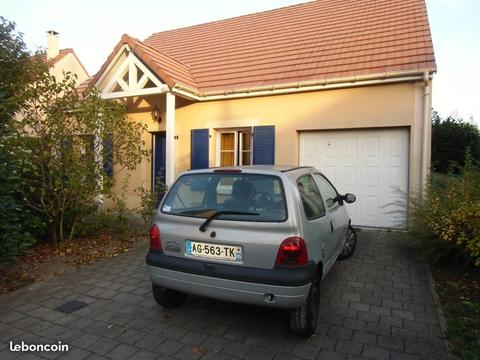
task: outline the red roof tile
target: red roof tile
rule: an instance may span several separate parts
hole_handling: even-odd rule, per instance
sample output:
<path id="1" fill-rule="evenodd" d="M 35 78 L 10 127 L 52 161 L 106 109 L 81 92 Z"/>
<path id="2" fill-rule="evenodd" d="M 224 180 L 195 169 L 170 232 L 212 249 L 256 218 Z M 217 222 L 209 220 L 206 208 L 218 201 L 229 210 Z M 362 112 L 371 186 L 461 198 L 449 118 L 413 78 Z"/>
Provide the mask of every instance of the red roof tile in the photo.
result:
<path id="1" fill-rule="evenodd" d="M 222 90 L 310 80 L 320 80 L 344 76 L 356 76 L 390 71 L 435 70 L 436 68 L 426 9 L 424 0 L 320 0 L 259 13 L 153 34 L 143 42 L 148 45 L 188 65 L 197 86 L 201 91 Z"/>
<path id="2" fill-rule="evenodd" d="M 55 57 L 50 59 L 47 59 L 47 53 L 41 54 L 40 60 L 47 62 L 49 66 L 53 66 L 69 54 L 72 54 L 76 59 L 80 65 L 88 76 L 88 72 L 77 56 L 73 49 L 74 48 L 67 48 L 59 50 L 59 54 Z"/>
<path id="3" fill-rule="evenodd" d="M 125 35 L 94 78 L 98 79 L 123 43 L 127 43 L 138 56 L 171 87 L 179 83 L 201 92 L 221 90 L 225 91 L 242 88 L 354 76 L 401 71 L 436 71 L 436 67 L 426 8 L 424 0 L 320 0 L 273 10 L 174 30 L 155 33 L 142 42 Z"/>
<path id="4" fill-rule="evenodd" d="M 123 45 L 128 45 L 133 52 L 155 73 L 159 76 L 161 80 L 171 87 L 178 83 L 195 89 L 196 85 L 192 77 L 188 66 L 158 50 L 152 48 L 139 40 L 124 34 L 98 72 L 84 83 L 79 86 L 82 93 L 97 82 L 105 71 Z"/>

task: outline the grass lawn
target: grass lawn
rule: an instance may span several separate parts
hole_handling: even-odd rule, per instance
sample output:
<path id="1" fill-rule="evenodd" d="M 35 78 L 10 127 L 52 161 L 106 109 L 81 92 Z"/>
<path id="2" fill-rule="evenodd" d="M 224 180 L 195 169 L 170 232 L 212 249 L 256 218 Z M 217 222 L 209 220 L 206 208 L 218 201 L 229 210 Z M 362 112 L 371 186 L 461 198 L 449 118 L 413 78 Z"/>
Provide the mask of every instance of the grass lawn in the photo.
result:
<path id="1" fill-rule="evenodd" d="M 475 269 L 467 271 L 461 271 L 456 269 L 441 267 L 433 267 L 432 270 L 438 294 L 440 298 L 448 325 L 448 330 L 447 335 L 451 344 L 454 357 L 458 359 L 472 360 L 476 360 L 480 359 L 480 269 Z"/>

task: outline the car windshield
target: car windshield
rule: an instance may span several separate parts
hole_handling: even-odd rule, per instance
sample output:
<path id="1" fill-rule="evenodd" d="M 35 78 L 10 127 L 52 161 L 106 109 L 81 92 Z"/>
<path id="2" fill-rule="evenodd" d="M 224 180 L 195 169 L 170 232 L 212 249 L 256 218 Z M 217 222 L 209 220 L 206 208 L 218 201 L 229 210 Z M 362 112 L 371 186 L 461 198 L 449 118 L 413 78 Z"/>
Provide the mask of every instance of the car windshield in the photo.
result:
<path id="1" fill-rule="evenodd" d="M 282 222 L 286 220 L 287 216 L 286 204 L 283 187 L 279 177 L 271 175 L 236 173 L 202 173 L 200 174 L 188 174 L 180 177 L 169 192 L 162 206 L 161 211 L 170 214 L 206 218 L 219 211 L 226 212 L 226 214 L 219 214 L 216 219 L 235 220 L 261 222 Z"/>

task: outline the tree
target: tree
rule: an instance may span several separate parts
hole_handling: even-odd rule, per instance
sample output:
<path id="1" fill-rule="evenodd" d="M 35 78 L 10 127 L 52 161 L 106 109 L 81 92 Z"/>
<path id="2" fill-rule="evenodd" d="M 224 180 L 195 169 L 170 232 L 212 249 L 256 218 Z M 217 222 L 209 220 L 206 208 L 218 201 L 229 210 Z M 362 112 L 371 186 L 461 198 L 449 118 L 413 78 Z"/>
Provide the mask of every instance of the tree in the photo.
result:
<path id="1" fill-rule="evenodd" d="M 470 150 L 470 154 L 476 162 L 480 161 L 480 131 L 475 125 L 466 122 L 462 119 L 449 116 L 444 120 L 435 110 L 432 115 L 432 164 L 433 170 L 442 173 L 446 173 L 449 171 L 459 172 L 464 165 L 467 152 Z"/>
<path id="2" fill-rule="evenodd" d="M 115 168 L 117 172 L 123 169 L 133 170 L 147 153 L 140 135 L 146 130 L 142 124 L 127 120 L 124 106 L 118 102 L 103 100 L 94 89 L 83 100 L 76 90 L 76 77 L 67 72 L 62 81 L 57 82 L 53 76 L 45 73 L 22 92 L 20 101 L 19 118 L 16 129 L 18 135 L 16 141 L 17 147 L 24 149 L 24 181 L 21 191 L 29 206 L 44 215 L 47 220 L 49 231 L 49 236 L 52 241 L 62 240 L 73 237 L 77 220 L 96 207 L 100 196 L 109 196 L 113 178 L 112 169 Z M 115 166 L 104 161 L 115 161 Z"/>
<path id="3" fill-rule="evenodd" d="M 21 33 L 16 32 L 15 25 L 16 24 L 0 16 L 0 128 L 5 126 L 18 108 L 18 99 L 16 96 L 27 84 L 31 84 L 38 75 L 38 71 L 43 72 L 48 70 L 46 63 L 40 61 L 40 53 L 35 56 L 30 53 L 26 47 Z"/>
<path id="4" fill-rule="evenodd" d="M 32 57 L 26 47 L 21 34 L 17 33 L 15 29 L 15 24 L 0 16 L 0 266 L 4 265 L 35 242 L 37 237 L 43 233 L 42 221 L 35 212 L 25 206 L 22 195 L 18 191 L 22 176 L 22 164 L 18 154 L 21 150 L 12 146 L 11 140 L 15 135 L 11 128 L 15 113 L 20 105 L 17 95 L 30 83 L 35 79 L 39 72 L 47 71 L 46 65 L 39 62 L 37 57 Z"/>

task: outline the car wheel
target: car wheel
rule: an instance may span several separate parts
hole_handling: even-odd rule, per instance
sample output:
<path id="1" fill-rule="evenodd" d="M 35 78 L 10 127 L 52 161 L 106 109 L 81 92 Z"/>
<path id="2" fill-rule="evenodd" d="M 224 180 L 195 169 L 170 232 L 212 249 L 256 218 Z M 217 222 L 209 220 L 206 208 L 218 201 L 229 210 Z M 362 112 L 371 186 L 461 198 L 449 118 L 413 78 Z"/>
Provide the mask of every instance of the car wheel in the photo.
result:
<path id="1" fill-rule="evenodd" d="M 171 309 L 175 308 L 183 304 L 187 298 L 187 294 L 177 291 L 161 287 L 152 283 L 152 290 L 153 296 L 156 302 L 160 305 L 166 308 Z"/>
<path id="2" fill-rule="evenodd" d="M 349 226 L 346 236 L 345 243 L 338 257 L 339 260 L 342 260 L 347 259 L 351 257 L 356 247 L 357 241 L 357 235 L 355 229 L 351 226 Z"/>
<path id="3" fill-rule="evenodd" d="M 320 295 L 320 279 L 316 278 L 312 283 L 309 294 L 305 303 L 301 307 L 290 310 L 290 329 L 293 334 L 307 338 L 315 334 L 317 327 L 319 315 Z"/>

